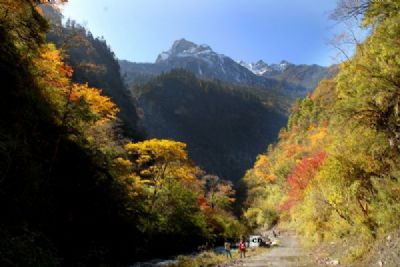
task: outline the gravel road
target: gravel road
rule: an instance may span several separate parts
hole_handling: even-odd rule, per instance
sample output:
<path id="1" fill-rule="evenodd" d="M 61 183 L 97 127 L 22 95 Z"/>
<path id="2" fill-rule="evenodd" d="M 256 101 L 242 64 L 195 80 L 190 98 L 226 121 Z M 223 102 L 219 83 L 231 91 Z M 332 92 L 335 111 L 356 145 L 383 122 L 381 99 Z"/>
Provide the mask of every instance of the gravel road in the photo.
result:
<path id="1" fill-rule="evenodd" d="M 315 262 L 313 265 L 311 258 L 301 247 L 297 238 L 294 234 L 288 233 L 284 233 L 280 238 L 280 246 L 274 247 L 263 253 L 253 257 L 250 257 L 244 260 L 239 262 L 233 266 L 260 267 L 308 267 L 315 266 Z"/>

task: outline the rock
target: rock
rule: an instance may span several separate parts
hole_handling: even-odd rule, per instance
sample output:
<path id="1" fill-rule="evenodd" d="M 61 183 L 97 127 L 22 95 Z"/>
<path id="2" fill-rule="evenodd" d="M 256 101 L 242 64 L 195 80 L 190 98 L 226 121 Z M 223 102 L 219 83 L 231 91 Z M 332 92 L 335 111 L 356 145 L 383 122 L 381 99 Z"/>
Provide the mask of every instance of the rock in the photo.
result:
<path id="1" fill-rule="evenodd" d="M 379 260 L 381 261 L 378 261 L 377 265 L 378 263 L 378 267 L 379 265 L 380 267 L 384 265 L 383 261 Z"/>
<path id="2" fill-rule="evenodd" d="M 388 235 L 386 239 L 388 239 L 386 240 L 390 242 L 392 238 L 391 239 L 391 235 Z"/>
<path id="3" fill-rule="evenodd" d="M 330 260 L 325 263 L 328 265 L 333 265 L 334 266 L 339 265 L 339 260 L 335 260 L 337 259 L 333 260 Z"/>
<path id="4" fill-rule="evenodd" d="M 280 244 L 280 240 L 278 239 L 273 239 L 271 242 L 271 246 L 279 246 Z"/>

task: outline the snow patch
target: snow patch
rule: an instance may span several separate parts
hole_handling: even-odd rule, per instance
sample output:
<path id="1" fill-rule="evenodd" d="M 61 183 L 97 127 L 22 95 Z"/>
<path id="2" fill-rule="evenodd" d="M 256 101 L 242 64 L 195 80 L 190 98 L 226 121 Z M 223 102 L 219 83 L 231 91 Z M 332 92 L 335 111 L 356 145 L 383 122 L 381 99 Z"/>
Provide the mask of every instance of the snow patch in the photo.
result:
<path id="1" fill-rule="evenodd" d="M 161 59 L 159 60 L 167 60 L 169 57 L 170 56 L 169 53 L 165 52 L 164 52 L 162 53 L 161 53 L 159 58 Z"/>

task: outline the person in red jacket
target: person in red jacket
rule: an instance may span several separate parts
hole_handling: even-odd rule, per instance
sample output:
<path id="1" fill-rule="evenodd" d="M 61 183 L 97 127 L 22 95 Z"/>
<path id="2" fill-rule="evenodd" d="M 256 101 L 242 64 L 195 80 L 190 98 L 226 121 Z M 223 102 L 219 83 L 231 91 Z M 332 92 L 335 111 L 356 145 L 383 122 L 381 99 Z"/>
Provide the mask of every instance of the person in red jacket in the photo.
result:
<path id="1" fill-rule="evenodd" d="M 239 248 L 240 254 L 240 258 L 245 258 L 246 256 L 246 245 L 244 241 L 242 240 L 244 239 L 240 239 Z"/>

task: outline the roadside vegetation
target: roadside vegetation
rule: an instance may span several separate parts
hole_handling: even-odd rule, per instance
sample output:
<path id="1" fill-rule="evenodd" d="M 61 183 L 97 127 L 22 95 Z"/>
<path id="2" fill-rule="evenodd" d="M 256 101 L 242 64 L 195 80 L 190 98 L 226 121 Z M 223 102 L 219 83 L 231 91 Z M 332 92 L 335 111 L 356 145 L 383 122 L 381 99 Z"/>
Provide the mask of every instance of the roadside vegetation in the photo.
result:
<path id="1" fill-rule="evenodd" d="M 279 142 L 269 147 L 268 151 L 258 157 L 254 167 L 247 172 L 243 179 L 248 191 L 247 206 L 244 216 L 251 227 L 268 227 L 278 222 L 289 226 L 297 231 L 305 243 L 313 247 L 322 243 L 335 242 L 336 247 L 345 247 L 340 256 L 344 262 L 353 262 L 367 253 L 373 243 L 399 227 L 400 211 L 400 178 L 399 174 L 400 148 L 399 112 L 400 98 L 400 48 L 398 41 L 400 34 L 400 6 L 399 1 L 361 1 L 353 8 L 347 9 L 346 16 L 363 15 L 363 26 L 370 28 L 370 34 L 363 43 L 357 45 L 354 57 L 343 62 L 336 77 L 331 79 L 322 81 L 313 93 L 296 103 L 292 111 L 287 127 L 280 132 Z"/>
<path id="2" fill-rule="evenodd" d="M 181 256 L 177 257 L 177 263 L 175 264 L 168 265 L 168 267 L 202 267 L 225 266 L 229 266 L 232 264 L 236 264 L 241 262 L 240 256 L 238 250 L 232 250 L 232 259 L 227 258 L 225 254 L 217 253 L 210 251 L 206 251 L 202 252 L 197 255 L 193 256 Z M 247 250 L 246 257 L 252 257 L 260 253 L 265 252 L 266 248 L 252 248 Z"/>

